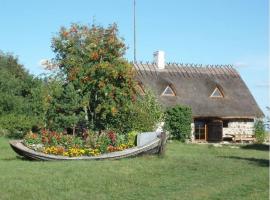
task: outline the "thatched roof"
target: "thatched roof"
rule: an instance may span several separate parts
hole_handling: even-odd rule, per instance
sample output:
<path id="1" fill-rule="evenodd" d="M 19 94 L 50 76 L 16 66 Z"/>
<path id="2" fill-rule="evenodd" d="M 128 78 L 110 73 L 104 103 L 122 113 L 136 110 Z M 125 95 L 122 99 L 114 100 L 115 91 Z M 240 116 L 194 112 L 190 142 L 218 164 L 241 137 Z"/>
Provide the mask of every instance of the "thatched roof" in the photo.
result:
<path id="1" fill-rule="evenodd" d="M 208 66 L 168 63 L 166 64 L 165 69 L 159 70 L 154 63 L 133 63 L 137 73 L 137 79 L 144 87 L 148 87 L 154 91 L 162 105 L 167 107 L 179 104 L 191 106 L 194 117 L 212 117 L 235 118 L 249 118 L 262 117 L 263 114 L 249 90 L 237 71 L 231 65 L 219 66 Z M 167 86 L 170 86 L 176 94 L 175 96 L 161 96 Z M 210 97 L 217 86 L 222 93 L 224 98 L 212 98 Z"/>

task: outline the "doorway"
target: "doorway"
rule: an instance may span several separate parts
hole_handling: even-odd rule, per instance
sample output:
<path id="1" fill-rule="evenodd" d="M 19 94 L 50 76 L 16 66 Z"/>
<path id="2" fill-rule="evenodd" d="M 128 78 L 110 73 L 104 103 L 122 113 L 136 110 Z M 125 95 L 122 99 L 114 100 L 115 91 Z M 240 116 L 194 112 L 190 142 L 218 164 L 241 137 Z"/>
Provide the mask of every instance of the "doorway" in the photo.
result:
<path id="1" fill-rule="evenodd" d="M 210 141 L 217 142 L 222 141 L 223 128 L 223 124 L 221 120 L 214 120 L 212 121 L 207 124 L 208 130 L 208 141 Z"/>
<path id="2" fill-rule="evenodd" d="M 195 119 L 194 122 L 194 134 L 195 140 L 200 141 L 204 141 L 217 142 L 222 141 L 223 127 L 223 123 L 221 120 L 208 118 L 204 118 L 202 119 Z"/>
<path id="3" fill-rule="evenodd" d="M 195 125 L 194 134 L 195 140 L 200 141 L 206 141 L 207 139 L 207 126 L 206 121 L 200 120 L 195 120 L 194 125 Z"/>

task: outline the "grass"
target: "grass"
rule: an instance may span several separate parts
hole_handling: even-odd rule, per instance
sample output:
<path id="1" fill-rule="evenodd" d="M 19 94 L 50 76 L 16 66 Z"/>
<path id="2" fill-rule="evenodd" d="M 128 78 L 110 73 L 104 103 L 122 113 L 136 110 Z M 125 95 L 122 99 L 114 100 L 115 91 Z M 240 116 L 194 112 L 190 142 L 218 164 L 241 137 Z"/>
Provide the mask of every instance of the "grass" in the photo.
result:
<path id="1" fill-rule="evenodd" d="M 249 199 L 257 199 L 259 200 L 268 199 L 269 177 L 269 146 L 255 146 L 252 148 L 246 148 L 234 149 L 227 147 L 213 147 L 206 145 L 199 145 L 183 144 L 176 142 L 171 143 L 167 145 L 166 155 L 162 158 L 155 156 L 144 156 L 135 158 L 119 160 L 95 161 L 77 161 L 45 162 L 29 161 L 18 158 L 8 145 L 8 140 L 0 137 L 0 200 L 9 199 L 15 200 L 20 199 L 100 199 L 186 199 L 192 200 L 201 199 L 230 199 L 234 200 Z"/>

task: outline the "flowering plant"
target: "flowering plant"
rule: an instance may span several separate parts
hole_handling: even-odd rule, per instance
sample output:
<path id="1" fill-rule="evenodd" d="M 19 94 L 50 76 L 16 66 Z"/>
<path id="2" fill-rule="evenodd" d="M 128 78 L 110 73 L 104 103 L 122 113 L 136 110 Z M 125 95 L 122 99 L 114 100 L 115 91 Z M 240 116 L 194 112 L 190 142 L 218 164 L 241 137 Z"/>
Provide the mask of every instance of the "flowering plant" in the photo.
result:
<path id="1" fill-rule="evenodd" d="M 40 134 L 33 133 L 31 132 L 26 135 L 23 142 L 26 146 L 34 150 L 42 152 L 46 154 L 60 155 L 65 156 L 73 157 L 84 156 L 96 156 L 102 153 L 121 151 L 134 146 L 134 144 L 128 140 L 124 140 L 123 138 L 112 131 L 103 132 L 98 138 L 96 143 L 89 145 L 86 139 L 84 141 L 82 138 L 47 130 L 43 129 Z"/>

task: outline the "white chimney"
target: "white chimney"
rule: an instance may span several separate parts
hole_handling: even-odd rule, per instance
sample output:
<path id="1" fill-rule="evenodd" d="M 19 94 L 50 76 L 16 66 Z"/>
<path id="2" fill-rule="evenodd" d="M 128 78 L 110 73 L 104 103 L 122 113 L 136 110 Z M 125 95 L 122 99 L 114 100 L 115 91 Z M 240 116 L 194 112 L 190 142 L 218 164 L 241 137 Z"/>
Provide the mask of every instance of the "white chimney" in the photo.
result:
<path id="1" fill-rule="evenodd" d="M 165 52 L 160 50 L 159 50 L 155 52 L 154 53 L 154 61 L 156 64 L 158 69 L 164 69 L 165 67 Z"/>

